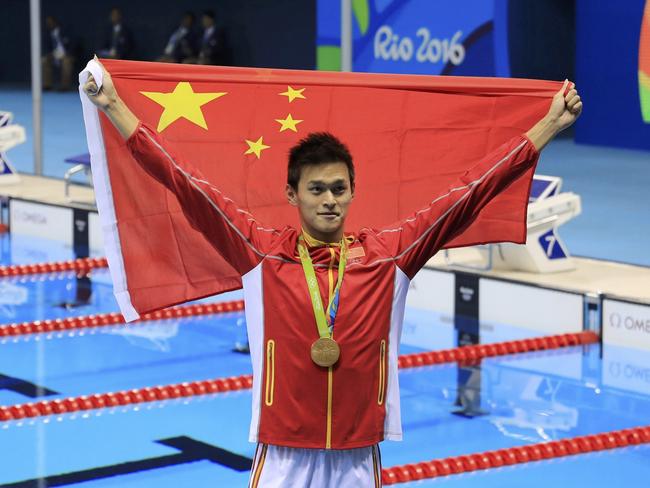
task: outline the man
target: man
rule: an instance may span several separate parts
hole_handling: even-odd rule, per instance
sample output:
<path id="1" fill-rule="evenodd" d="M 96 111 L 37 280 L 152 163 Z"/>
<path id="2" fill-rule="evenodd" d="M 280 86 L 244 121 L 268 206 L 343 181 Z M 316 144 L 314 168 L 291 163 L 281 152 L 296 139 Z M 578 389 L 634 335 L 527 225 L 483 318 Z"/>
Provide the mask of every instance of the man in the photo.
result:
<path id="1" fill-rule="evenodd" d="M 526 133 L 512 139 L 486 156 L 425 208 L 389 229 L 361 229 L 357 234 L 344 234 L 344 224 L 355 193 L 355 175 L 352 157 L 346 146 L 329 133 L 310 134 L 290 151 L 286 192 L 288 202 L 297 208 L 302 228 L 268 229 L 180 159 L 156 132 L 140 122 L 117 95 L 109 74 L 103 70 L 103 86 L 98 87 L 91 75 L 83 87 L 86 94 L 108 117 L 125 140 L 133 157 L 148 173 L 175 194 L 188 220 L 242 276 L 253 371 L 253 402 L 250 440 L 257 443 L 249 486 L 377 487 L 381 485 L 381 467 L 378 443 L 384 439 L 402 440 L 397 362 L 398 348 L 408 283 L 431 256 L 467 227 L 492 198 L 535 165 L 541 149 L 559 132 L 572 124 L 583 109 L 580 98 L 567 82 L 554 97 L 547 115 Z"/>
<path id="2" fill-rule="evenodd" d="M 72 89 L 72 75 L 75 59 L 72 52 L 70 39 L 64 32 L 57 19 L 52 16 L 47 16 L 45 20 L 47 34 L 44 39 L 45 43 L 44 55 L 42 59 L 43 85 L 43 90 L 51 90 L 54 86 L 54 72 L 59 70 L 60 78 L 59 90 L 64 91 Z"/>
<path id="3" fill-rule="evenodd" d="M 129 59 L 132 53 L 133 45 L 133 41 L 131 33 L 127 26 L 124 25 L 122 13 L 119 8 L 115 7 L 111 9 L 109 19 L 111 24 L 106 35 L 103 47 L 99 52 L 102 57 L 117 59 Z"/>
<path id="4" fill-rule="evenodd" d="M 173 32 L 168 41 L 165 48 L 164 54 L 157 60 L 161 62 L 172 62 L 181 63 L 195 55 L 196 51 L 196 37 L 194 31 L 194 14 L 188 11 L 183 14 L 180 24 L 177 29 Z"/>
<path id="5" fill-rule="evenodd" d="M 209 65 L 221 65 L 226 64 L 225 61 L 226 50 L 225 45 L 225 38 L 222 30 L 218 29 L 216 25 L 216 17 L 214 11 L 210 10 L 205 10 L 202 14 L 201 21 L 203 29 L 203 33 L 200 42 L 198 56 L 186 58 L 184 61 L 185 63 Z"/>

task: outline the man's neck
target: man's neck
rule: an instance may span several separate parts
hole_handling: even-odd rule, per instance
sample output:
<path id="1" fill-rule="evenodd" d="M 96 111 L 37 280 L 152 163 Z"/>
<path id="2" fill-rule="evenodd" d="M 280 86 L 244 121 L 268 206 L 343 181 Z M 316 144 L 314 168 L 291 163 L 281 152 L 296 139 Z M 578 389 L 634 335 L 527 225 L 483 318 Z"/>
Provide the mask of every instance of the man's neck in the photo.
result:
<path id="1" fill-rule="evenodd" d="M 338 230 L 334 233 L 329 234 L 316 231 L 312 229 L 309 229 L 304 226 L 302 228 L 303 234 L 306 234 L 306 239 L 308 243 L 313 242 L 320 245 L 327 244 L 339 244 L 343 236 L 343 229 Z"/>

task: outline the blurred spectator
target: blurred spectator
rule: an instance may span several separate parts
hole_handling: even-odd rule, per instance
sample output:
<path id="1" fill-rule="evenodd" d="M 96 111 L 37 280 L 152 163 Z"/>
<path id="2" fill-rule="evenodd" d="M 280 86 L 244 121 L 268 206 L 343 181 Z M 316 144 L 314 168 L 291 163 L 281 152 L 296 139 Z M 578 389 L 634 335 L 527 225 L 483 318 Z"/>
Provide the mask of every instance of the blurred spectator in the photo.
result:
<path id="1" fill-rule="evenodd" d="M 119 8 L 113 7 L 110 12 L 110 21 L 111 25 L 108 29 L 103 47 L 98 53 L 100 57 L 119 59 L 127 59 L 131 56 L 133 47 L 132 35 L 129 29 L 124 25 L 122 13 Z"/>
<path id="2" fill-rule="evenodd" d="M 70 38 L 64 32 L 56 18 L 52 16 L 46 16 L 45 23 L 47 33 L 44 37 L 44 41 L 45 47 L 42 62 L 43 90 L 49 90 L 54 88 L 54 78 L 55 72 L 60 76 L 58 89 L 63 91 L 72 89 L 72 75 L 74 67 L 75 58 L 73 55 Z"/>
<path id="3" fill-rule="evenodd" d="M 194 30 L 194 22 L 195 18 L 194 14 L 188 11 L 183 14 L 179 27 L 172 33 L 168 41 L 163 55 L 157 60 L 161 62 L 182 62 L 189 58 L 196 57 L 197 36 Z"/>
<path id="4" fill-rule="evenodd" d="M 197 58 L 189 58 L 184 61 L 186 63 L 209 64 L 215 65 L 226 64 L 226 56 L 227 52 L 225 44 L 225 37 L 223 31 L 216 26 L 215 13 L 211 10 L 207 10 L 202 13 L 202 19 L 203 33 Z"/>

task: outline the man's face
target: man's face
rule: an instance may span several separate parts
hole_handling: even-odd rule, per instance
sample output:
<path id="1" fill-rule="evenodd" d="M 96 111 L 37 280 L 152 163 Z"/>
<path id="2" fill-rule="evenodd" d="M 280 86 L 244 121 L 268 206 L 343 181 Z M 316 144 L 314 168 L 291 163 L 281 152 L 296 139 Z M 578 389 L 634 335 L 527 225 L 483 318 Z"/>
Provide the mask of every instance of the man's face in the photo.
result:
<path id="1" fill-rule="evenodd" d="M 193 17 L 190 15 L 184 15 L 182 19 L 181 24 L 182 26 L 188 29 L 192 27 L 193 21 Z"/>
<path id="2" fill-rule="evenodd" d="M 110 13 L 110 20 L 113 25 L 118 25 L 121 21 L 121 13 L 119 9 L 112 9 Z"/>
<path id="3" fill-rule="evenodd" d="M 204 29 L 207 29 L 211 27 L 214 23 L 213 19 L 210 17 L 206 15 L 203 15 L 202 18 L 202 25 Z"/>
<path id="4" fill-rule="evenodd" d="M 286 191 L 290 205 L 298 207 L 302 225 L 307 232 L 317 239 L 329 242 L 335 242 L 342 238 L 343 227 L 349 206 L 354 197 L 347 167 L 342 161 L 315 165 L 307 165 L 302 167 L 297 191 L 287 184 Z"/>

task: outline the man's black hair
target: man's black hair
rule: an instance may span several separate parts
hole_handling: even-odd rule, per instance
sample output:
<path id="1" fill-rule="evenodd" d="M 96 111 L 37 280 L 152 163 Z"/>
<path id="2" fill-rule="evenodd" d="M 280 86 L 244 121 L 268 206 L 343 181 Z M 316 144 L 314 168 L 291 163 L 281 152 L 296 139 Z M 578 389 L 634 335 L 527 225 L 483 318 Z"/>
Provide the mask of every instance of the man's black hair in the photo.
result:
<path id="1" fill-rule="evenodd" d="M 288 168 L 288 176 L 287 183 L 297 190 L 302 167 L 306 165 L 312 165 L 337 162 L 342 162 L 347 166 L 350 180 L 351 190 L 354 191 L 355 172 L 352 157 L 348 147 L 337 138 L 331 134 L 326 132 L 318 132 L 309 134 L 290 149 Z"/>
<path id="2" fill-rule="evenodd" d="M 207 9 L 202 12 L 202 15 L 207 17 L 213 20 L 213 22 L 216 18 L 216 16 L 214 10 Z"/>

